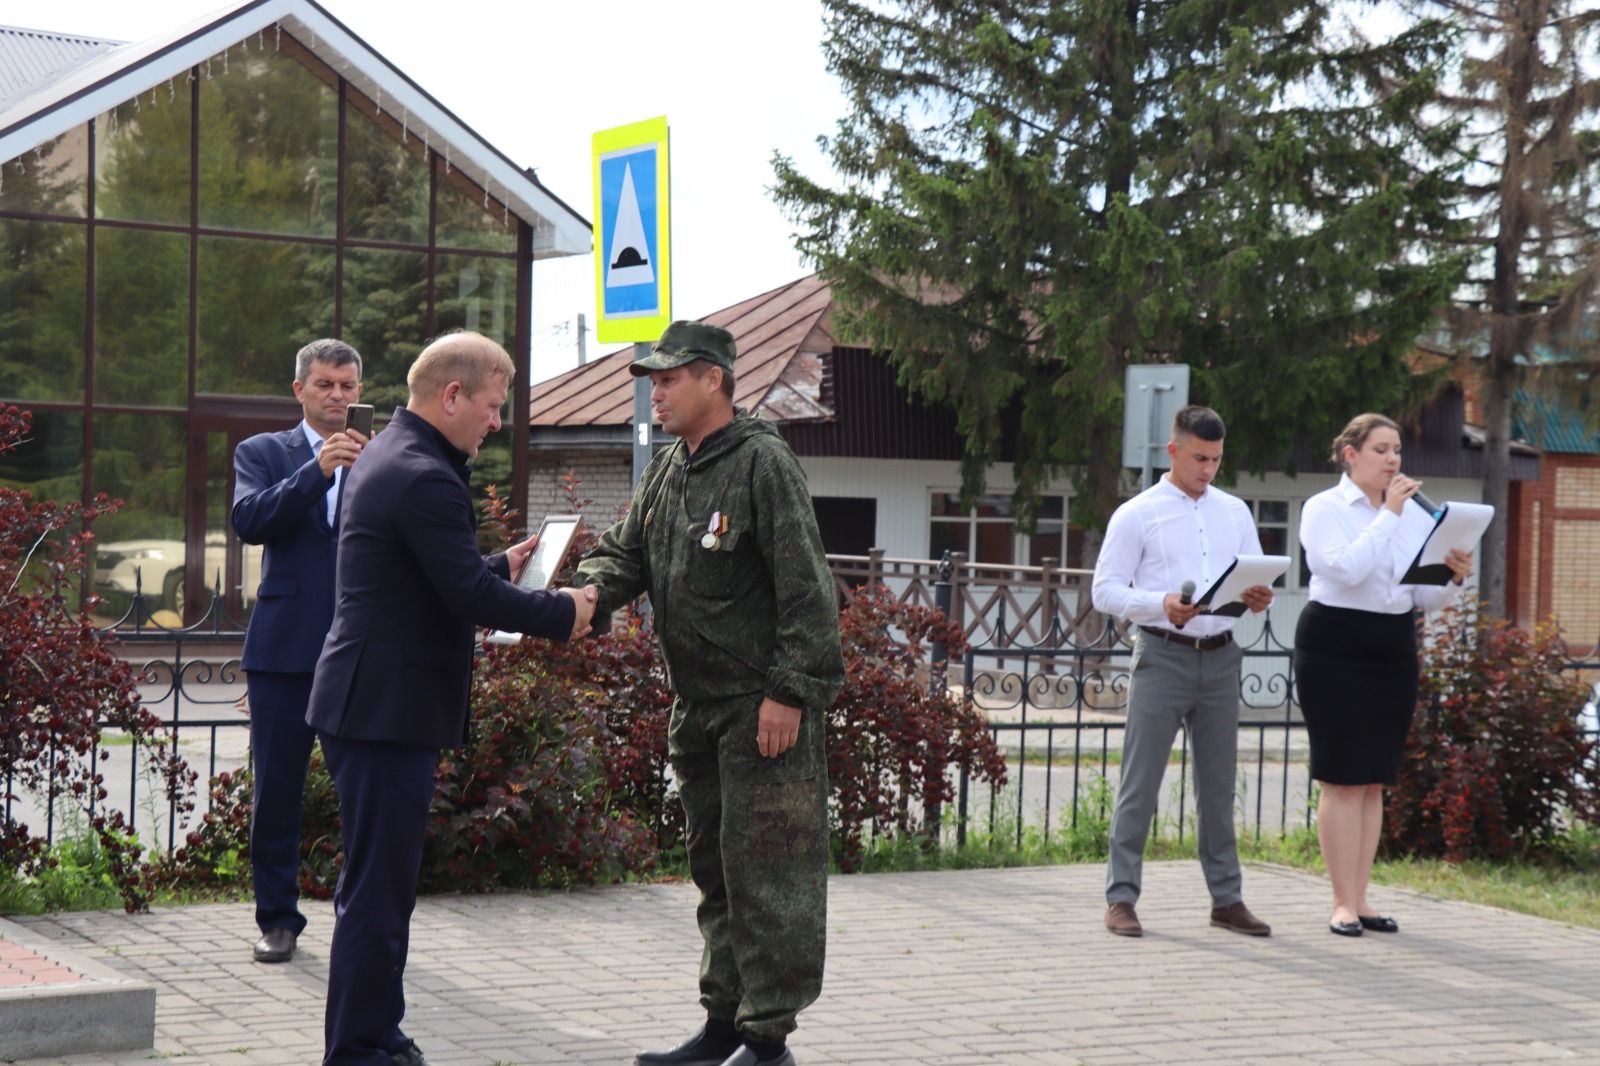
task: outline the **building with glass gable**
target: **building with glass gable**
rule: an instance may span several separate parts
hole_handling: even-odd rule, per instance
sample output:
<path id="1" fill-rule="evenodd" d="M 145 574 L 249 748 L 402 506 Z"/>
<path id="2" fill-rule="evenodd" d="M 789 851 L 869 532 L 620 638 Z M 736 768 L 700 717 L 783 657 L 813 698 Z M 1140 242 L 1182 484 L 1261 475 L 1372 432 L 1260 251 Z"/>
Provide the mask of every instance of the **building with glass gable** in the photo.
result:
<path id="1" fill-rule="evenodd" d="M 259 560 L 228 528 L 232 447 L 249 434 L 293 425 L 301 413 L 290 392 L 294 352 L 311 338 L 339 336 L 362 352 L 367 393 L 382 419 L 406 398 L 405 371 L 429 338 L 458 327 L 484 332 L 504 345 L 520 365 L 507 426 L 480 454 L 474 479 L 501 485 L 520 508 L 527 493 L 531 261 L 590 251 L 590 225 L 312 0 L 252 0 L 149 41 L 129 45 L 0 26 L 0 402 L 33 412 L 33 439 L 0 459 L 0 480 L 57 499 L 120 496 L 127 507 L 99 521 L 94 585 L 113 610 L 130 595 L 136 567 L 147 594 L 191 619 L 210 600 L 184 591 L 220 583 L 235 618 L 247 617 Z"/>

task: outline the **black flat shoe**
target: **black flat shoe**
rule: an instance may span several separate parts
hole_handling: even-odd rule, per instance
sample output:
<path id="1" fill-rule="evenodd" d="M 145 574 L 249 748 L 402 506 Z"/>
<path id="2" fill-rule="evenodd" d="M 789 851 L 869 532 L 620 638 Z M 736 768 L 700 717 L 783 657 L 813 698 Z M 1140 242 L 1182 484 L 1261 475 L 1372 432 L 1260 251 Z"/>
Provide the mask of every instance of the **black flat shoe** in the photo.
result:
<path id="1" fill-rule="evenodd" d="M 1329 921 L 1329 931 L 1336 935 L 1348 937 L 1358 937 L 1363 935 L 1363 926 L 1360 921 L 1352 922 L 1345 922 Z"/>
<path id="2" fill-rule="evenodd" d="M 1360 926 L 1366 930 L 1385 933 L 1397 933 L 1399 929 L 1398 924 L 1392 917 L 1360 915 L 1358 919 Z"/>

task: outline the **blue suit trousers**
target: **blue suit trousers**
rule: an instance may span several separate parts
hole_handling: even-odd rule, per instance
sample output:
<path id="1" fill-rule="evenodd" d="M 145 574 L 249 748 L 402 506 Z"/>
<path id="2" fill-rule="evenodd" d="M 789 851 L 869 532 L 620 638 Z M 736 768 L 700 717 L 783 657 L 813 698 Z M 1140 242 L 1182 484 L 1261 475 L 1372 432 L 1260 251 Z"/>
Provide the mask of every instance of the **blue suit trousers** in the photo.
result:
<path id="1" fill-rule="evenodd" d="M 320 741 L 339 796 L 344 858 L 335 894 L 335 923 L 329 963 L 324 1066 L 389 1063 L 389 1054 L 406 1046 L 407 1038 L 399 1027 L 404 1014 L 403 974 L 408 951 L 409 931 L 438 756 L 438 749 L 394 743 L 350 740 L 320 734 Z"/>
<path id="2" fill-rule="evenodd" d="M 315 732 L 304 722 L 313 678 L 312 673 L 276 673 L 249 670 L 247 677 L 254 786 L 250 846 L 257 926 L 263 931 L 287 927 L 298 936 L 307 923 L 298 908 L 300 857 L 299 839 L 303 809 L 303 794 Z"/>

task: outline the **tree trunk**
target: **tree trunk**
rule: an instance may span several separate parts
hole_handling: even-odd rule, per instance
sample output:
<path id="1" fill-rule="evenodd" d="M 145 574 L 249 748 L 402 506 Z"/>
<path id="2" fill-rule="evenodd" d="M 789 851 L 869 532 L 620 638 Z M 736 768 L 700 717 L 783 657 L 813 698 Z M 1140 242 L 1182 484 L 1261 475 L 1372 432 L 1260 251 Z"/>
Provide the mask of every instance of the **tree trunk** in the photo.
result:
<path id="1" fill-rule="evenodd" d="M 1480 590 L 1491 618 L 1506 618 L 1507 552 L 1511 414 L 1517 378 L 1517 360 L 1525 333 L 1520 320 L 1520 254 L 1528 223 L 1525 171 L 1530 109 L 1533 103 L 1533 66 L 1538 24 L 1529 20 L 1514 2 L 1501 2 L 1509 37 L 1505 52 L 1505 152 L 1498 193 L 1497 230 L 1494 241 L 1494 273 L 1490 295 L 1490 346 L 1480 377 L 1480 395 L 1484 420 L 1484 501 L 1496 507 L 1496 517 L 1485 534 L 1480 550 Z"/>

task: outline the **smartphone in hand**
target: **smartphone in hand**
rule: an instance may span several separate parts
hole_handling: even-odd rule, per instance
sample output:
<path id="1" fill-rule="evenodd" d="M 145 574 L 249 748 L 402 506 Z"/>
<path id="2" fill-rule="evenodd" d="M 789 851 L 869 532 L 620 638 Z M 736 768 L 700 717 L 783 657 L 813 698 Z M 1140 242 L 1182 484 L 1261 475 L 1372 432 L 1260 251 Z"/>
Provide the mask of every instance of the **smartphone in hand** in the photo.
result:
<path id="1" fill-rule="evenodd" d="M 346 418 L 345 429 L 357 431 L 367 438 L 371 438 L 374 415 L 374 406 L 369 404 L 349 404 L 346 409 Z"/>

